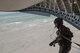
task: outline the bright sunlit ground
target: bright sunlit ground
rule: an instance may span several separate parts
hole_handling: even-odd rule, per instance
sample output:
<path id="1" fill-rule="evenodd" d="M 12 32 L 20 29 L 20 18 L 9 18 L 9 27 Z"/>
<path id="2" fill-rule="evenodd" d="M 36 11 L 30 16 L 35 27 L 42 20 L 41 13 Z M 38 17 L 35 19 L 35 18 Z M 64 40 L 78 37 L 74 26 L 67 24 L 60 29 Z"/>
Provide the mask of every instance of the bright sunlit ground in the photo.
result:
<path id="1" fill-rule="evenodd" d="M 24 13 L 17 13 L 19 12 L 15 13 L 14 12 L 12 13 L 0 13 L 0 53 L 58 53 L 58 52 L 59 47 L 57 43 L 56 46 L 57 47 L 50 47 L 49 44 L 52 40 L 53 39 L 55 39 L 56 35 L 55 33 L 56 29 L 54 29 L 54 25 L 52 21 L 56 18 L 56 17 L 52 15 L 48 17 L 49 16 L 44 16 L 32 14 Z M 74 35 L 73 41 L 74 41 L 80 44 L 80 31 L 68 23 L 64 21 L 64 25 L 70 28 Z M 73 45 L 71 50 L 70 53 L 80 53 L 80 47 L 79 47 L 74 44 L 71 45 Z M 53 31 L 54 33 L 51 37 L 50 39 L 50 35 Z"/>

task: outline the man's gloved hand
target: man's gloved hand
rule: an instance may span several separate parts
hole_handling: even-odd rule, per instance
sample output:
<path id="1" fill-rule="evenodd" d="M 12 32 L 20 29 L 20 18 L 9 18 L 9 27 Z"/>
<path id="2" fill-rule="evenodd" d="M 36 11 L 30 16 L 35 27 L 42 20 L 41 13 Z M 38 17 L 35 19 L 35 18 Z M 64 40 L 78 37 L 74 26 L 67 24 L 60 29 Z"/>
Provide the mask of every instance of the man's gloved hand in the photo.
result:
<path id="1" fill-rule="evenodd" d="M 48 45 L 50 46 L 54 46 L 55 48 L 55 44 L 52 42 Z"/>
<path id="2" fill-rule="evenodd" d="M 52 42 L 48 45 L 51 46 L 53 45 L 53 42 Z"/>

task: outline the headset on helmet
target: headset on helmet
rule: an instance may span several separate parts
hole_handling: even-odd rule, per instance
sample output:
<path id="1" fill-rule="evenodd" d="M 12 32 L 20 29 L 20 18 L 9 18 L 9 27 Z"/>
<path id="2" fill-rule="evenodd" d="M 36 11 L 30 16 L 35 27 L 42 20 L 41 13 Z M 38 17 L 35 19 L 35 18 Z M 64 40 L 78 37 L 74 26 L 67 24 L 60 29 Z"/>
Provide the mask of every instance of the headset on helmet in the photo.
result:
<path id="1" fill-rule="evenodd" d="M 63 24 L 63 18 L 56 18 L 54 21 L 54 23 Z"/>

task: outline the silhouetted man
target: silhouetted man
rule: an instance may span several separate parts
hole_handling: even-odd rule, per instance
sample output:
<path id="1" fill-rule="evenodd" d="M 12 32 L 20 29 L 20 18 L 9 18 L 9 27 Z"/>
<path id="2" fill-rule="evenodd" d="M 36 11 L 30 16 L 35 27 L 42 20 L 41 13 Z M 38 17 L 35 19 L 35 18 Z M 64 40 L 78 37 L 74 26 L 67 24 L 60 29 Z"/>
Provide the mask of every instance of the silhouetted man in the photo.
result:
<path id="1" fill-rule="evenodd" d="M 55 46 L 56 43 L 58 43 L 60 47 L 59 52 L 60 53 L 69 53 L 69 52 L 71 49 L 71 40 L 73 36 L 73 34 L 67 26 L 66 28 L 63 24 L 63 19 L 61 18 L 57 18 L 54 20 L 55 28 L 56 26 L 58 30 L 56 32 L 57 36 L 55 40 L 54 40 L 48 45 L 53 46 L 51 45 Z"/>

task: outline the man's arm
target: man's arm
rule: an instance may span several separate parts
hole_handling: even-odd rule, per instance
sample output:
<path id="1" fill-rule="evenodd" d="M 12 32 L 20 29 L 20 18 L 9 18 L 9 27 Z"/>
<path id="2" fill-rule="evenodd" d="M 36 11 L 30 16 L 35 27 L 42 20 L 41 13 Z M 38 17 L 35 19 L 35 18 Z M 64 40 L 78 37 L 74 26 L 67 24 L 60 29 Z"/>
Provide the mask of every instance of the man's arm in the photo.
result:
<path id="1" fill-rule="evenodd" d="M 61 39 L 60 37 L 56 37 L 56 39 L 52 41 L 49 45 L 52 46 L 52 45 L 55 46 L 55 44 L 59 42 Z"/>
<path id="2" fill-rule="evenodd" d="M 57 35 L 56 39 L 52 41 L 49 45 L 52 46 L 53 44 L 53 46 L 57 43 L 62 39 L 61 31 L 57 31 L 56 33 Z"/>

